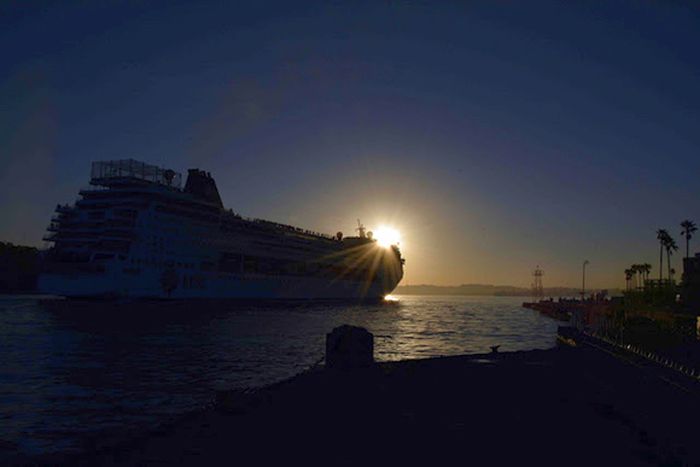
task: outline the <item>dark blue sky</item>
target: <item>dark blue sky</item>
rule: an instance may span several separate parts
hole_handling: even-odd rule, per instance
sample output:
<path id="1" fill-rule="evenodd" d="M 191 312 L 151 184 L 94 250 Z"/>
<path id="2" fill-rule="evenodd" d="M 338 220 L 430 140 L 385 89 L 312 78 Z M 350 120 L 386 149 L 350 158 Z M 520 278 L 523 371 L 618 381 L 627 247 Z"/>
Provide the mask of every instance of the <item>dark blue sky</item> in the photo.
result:
<path id="1" fill-rule="evenodd" d="M 546 270 L 545 284 L 578 284 L 582 259 L 589 259 L 592 286 L 624 285 L 623 269 L 633 262 L 658 263 L 654 230 L 664 226 L 677 235 L 683 218 L 700 219 L 700 10 L 681 2 L 443 2 L 424 5 L 417 2 L 257 3 L 201 2 L 3 2 L 0 11 L 0 239 L 39 245 L 55 203 L 72 201 L 88 179 L 90 160 L 132 157 L 183 171 L 194 166 L 213 172 L 226 205 L 239 212 L 330 232 L 351 231 L 358 216 L 371 227 L 389 223 L 402 231 L 407 262 L 407 283 L 456 283 L 469 282 L 529 284 L 529 272 L 538 263 Z"/>

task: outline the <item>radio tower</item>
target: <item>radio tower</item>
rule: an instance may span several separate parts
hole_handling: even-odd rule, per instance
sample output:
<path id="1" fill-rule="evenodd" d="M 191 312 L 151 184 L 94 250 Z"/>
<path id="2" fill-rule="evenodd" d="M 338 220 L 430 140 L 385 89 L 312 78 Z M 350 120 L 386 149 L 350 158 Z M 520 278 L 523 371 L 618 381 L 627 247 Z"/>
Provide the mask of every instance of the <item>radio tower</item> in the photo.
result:
<path id="1" fill-rule="evenodd" d="M 534 281 L 532 285 L 533 301 L 538 301 L 543 299 L 544 295 L 542 277 L 544 275 L 544 271 L 538 265 L 533 273 Z"/>

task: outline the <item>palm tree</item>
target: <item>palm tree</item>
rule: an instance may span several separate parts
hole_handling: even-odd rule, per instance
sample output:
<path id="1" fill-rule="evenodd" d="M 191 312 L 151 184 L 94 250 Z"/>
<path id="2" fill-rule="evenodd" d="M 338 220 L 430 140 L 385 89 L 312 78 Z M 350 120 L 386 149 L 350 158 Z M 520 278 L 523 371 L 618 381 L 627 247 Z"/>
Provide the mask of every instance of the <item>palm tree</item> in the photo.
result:
<path id="1" fill-rule="evenodd" d="M 636 287 L 635 280 L 636 282 L 636 273 L 635 266 L 633 265 L 632 264 L 628 270 L 630 273 L 630 288 L 633 289 Z"/>
<path id="2" fill-rule="evenodd" d="M 642 271 L 641 269 L 641 265 L 637 264 L 633 264 L 631 267 L 632 271 L 634 275 L 635 289 L 639 289 L 640 279 L 640 275 Z"/>
<path id="3" fill-rule="evenodd" d="M 645 283 L 648 279 L 649 274 L 651 270 L 651 265 L 648 263 L 644 263 L 639 265 L 640 271 L 642 274 L 642 288 L 644 287 Z"/>
<path id="4" fill-rule="evenodd" d="M 625 269 L 624 274 L 625 272 L 626 284 L 626 290 L 628 291 L 630 290 L 632 275 L 633 277 L 633 273 L 632 269 Z"/>
<path id="5" fill-rule="evenodd" d="M 647 281 L 649 280 L 649 276 L 652 269 L 652 265 L 648 263 L 644 263 L 643 265 L 645 270 L 645 281 Z"/>
<path id="6" fill-rule="evenodd" d="M 686 243 L 686 260 L 689 256 L 689 241 L 692 237 L 692 234 L 698 230 L 697 226 L 693 221 L 689 220 L 685 220 L 680 224 L 683 229 L 681 235 L 685 237 Z"/>
<path id="7" fill-rule="evenodd" d="M 670 258 L 674 251 L 678 251 L 678 247 L 674 239 L 669 236 L 666 241 L 664 246 L 666 250 L 667 254 L 667 259 L 668 275 L 669 281 L 671 278 L 671 263 Z"/>
<path id="8" fill-rule="evenodd" d="M 663 252 L 665 244 L 670 236 L 665 229 L 658 229 L 656 233 L 657 233 L 657 239 L 660 243 L 660 257 L 659 280 L 660 284 L 663 278 L 662 274 L 663 268 Z"/>

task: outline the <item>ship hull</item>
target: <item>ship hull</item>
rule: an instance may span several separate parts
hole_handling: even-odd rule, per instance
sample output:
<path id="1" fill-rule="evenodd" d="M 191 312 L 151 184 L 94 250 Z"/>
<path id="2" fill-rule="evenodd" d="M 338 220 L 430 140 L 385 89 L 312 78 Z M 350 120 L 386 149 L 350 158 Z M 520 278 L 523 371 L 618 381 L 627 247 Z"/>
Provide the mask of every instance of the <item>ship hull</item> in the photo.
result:
<path id="1" fill-rule="evenodd" d="M 362 282 L 341 279 L 326 279 L 311 277 L 219 274 L 215 273 L 197 275 L 196 280 L 185 283 L 183 274 L 178 280 L 178 285 L 170 289 L 164 289 L 162 282 L 162 271 L 143 271 L 138 277 L 111 271 L 99 274 L 42 274 L 39 278 L 39 290 L 43 293 L 73 298 L 147 298 L 170 299 L 340 299 L 380 299 L 391 293 L 401 278 L 389 279 L 378 278 L 371 282 Z"/>

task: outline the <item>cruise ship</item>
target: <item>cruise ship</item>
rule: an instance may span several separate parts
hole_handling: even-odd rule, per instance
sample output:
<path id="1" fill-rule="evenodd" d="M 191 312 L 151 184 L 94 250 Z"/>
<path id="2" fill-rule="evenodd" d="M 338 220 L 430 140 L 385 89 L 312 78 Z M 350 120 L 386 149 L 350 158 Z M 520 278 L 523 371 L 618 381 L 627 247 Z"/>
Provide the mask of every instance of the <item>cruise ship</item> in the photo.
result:
<path id="1" fill-rule="evenodd" d="M 358 235 L 346 237 L 340 232 L 333 236 L 265 220 L 246 218 L 224 207 L 215 182 L 210 173 L 197 169 L 190 169 L 183 189 L 180 173 L 131 159 L 93 162 L 89 187 L 80 191 L 78 200 L 72 205 L 58 205 L 44 240 L 53 243 L 47 253 L 45 268 L 38 280 L 41 292 L 68 297 L 191 299 L 195 298 L 286 299 L 379 299 L 390 293 L 402 279 L 404 262 L 398 245 L 382 245 L 358 222 Z"/>

